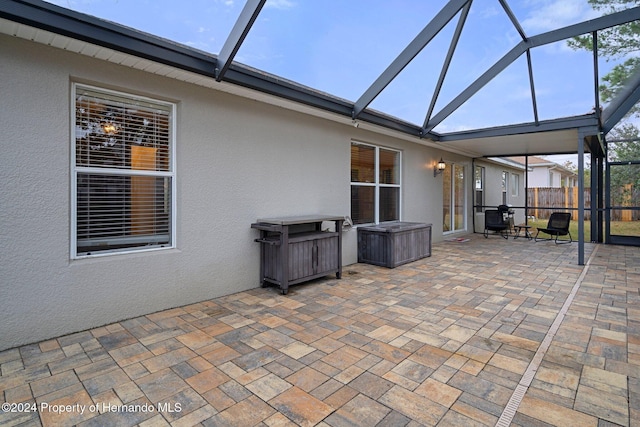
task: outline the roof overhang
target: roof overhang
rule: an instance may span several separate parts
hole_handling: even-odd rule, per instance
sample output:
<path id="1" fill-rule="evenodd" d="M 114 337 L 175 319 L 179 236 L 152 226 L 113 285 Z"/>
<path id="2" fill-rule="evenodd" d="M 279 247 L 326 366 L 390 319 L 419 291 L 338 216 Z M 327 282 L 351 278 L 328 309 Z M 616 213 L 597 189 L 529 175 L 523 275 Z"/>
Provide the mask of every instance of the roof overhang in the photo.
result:
<path id="1" fill-rule="evenodd" d="M 597 135 L 599 131 L 599 120 L 595 114 L 545 121 L 534 123 L 505 126 L 445 134 L 440 136 L 439 141 L 442 145 L 460 150 L 478 153 L 478 157 L 487 157 L 527 155 L 570 154 L 578 152 L 581 135 Z"/>

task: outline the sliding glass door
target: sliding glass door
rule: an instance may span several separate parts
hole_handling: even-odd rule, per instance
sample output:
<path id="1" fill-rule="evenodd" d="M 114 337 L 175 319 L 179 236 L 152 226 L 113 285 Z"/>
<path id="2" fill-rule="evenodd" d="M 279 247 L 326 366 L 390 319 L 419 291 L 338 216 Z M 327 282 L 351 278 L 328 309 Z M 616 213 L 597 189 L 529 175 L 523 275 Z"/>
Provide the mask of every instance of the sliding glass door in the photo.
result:
<path id="1" fill-rule="evenodd" d="M 453 164 L 448 164 L 443 173 L 443 233 L 466 230 L 466 204 L 465 181 L 465 169 L 463 165 Z"/>

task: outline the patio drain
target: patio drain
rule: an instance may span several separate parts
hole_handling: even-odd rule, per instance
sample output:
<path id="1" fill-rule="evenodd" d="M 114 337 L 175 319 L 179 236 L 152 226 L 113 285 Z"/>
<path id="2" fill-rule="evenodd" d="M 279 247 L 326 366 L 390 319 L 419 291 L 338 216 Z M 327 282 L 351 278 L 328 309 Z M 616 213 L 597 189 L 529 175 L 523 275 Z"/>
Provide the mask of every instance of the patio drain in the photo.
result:
<path id="1" fill-rule="evenodd" d="M 510 426 L 513 419 L 540 365 L 556 334 L 588 271 L 592 260 L 596 257 L 598 246 L 596 246 L 580 275 L 551 326 L 513 393 L 495 427 L 506 427 Z"/>

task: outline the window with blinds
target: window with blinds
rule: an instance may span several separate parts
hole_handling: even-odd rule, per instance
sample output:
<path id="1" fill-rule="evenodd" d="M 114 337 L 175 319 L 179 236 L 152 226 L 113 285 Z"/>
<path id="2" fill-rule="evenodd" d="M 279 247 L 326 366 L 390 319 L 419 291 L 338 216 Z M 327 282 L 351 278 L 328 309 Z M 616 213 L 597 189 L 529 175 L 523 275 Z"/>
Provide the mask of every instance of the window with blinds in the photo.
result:
<path id="1" fill-rule="evenodd" d="M 174 202 L 173 131 L 174 105 L 168 103 L 80 85 L 74 85 L 75 108 L 73 117 L 75 133 L 73 170 L 75 189 L 72 251 L 76 257 L 108 253 L 173 246 Z"/>
<path id="2" fill-rule="evenodd" d="M 400 220 L 400 152 L 367 144 L 352 141 L 351 150 L 351 218 L 354 224 L 366 224 Z"/>

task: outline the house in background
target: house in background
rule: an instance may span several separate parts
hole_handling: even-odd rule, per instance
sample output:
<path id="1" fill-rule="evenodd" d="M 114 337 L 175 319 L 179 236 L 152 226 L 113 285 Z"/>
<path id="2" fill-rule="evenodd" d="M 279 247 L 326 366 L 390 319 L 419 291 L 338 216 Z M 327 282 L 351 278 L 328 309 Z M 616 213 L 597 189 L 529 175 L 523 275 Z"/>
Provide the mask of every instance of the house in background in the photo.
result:
<path id="1" fill-rule="evenodd" d="M 481 233 L 484 229 L 484 210 L 493 209 L 500 205 L 508 205 L 516 208 L 512 209 L 514 223 L 519 224 L 525 222 L 525 212 L 522 208 L 525 204 L 526 194 L 524 184 L 525 171 L 524 165 L 509 158 L 488 158 L 484 159 L 475 159 L 474 164 L 474 232 Z"/>
<path id="2" fill-rule="evenodd" d="M 543 187 L 557 188 L 566 187 L 575 187 L 578 183 L 578 175 L 573 171 L 555 162 L 540 157 L 532 156 L 528 156 L 528 188 Z M 510 157 L 511 160 L 519 163 L 525 166 L 525 157 L 520 156 L 516 157 Z"/>

